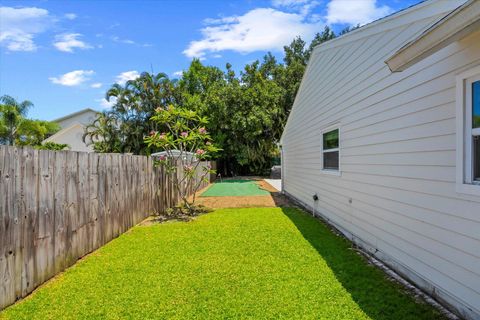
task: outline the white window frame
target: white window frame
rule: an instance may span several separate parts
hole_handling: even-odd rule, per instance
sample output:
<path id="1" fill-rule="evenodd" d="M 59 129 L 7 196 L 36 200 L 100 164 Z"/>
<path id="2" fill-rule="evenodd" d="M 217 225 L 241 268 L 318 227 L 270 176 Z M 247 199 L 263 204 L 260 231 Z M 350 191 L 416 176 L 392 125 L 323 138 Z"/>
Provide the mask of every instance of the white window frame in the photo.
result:
<path id="1" fill-rule="evenodd" d="M 321 131 L 320 147 L 321 155 L 321 173 L 338 176 L 342 175 L 341 174 L 341 150 L 340 152 L 341 146 L 341 132 L 339 123 L 325 128 Z M 339 142 L 338 140 L 338 148 L 336 148 L 324 150 L 323 145 L 323 136 L 324 134 L 334 130 L 338 130 L 339 134 L 338 135 Z M 338 159 L 338 170 L 334 169 L 328 169 L 324 168 L 324 153 L 333 152 L 335 152 L 338 151 L 339 158 Z"/>
<path id="2" fill-rule="evenodd" d="M 480 129 L 472 129 L 472 122 L 473 118 L 472 109 L 472 83 L 480 80 L 480 65 L 459 74 L 456 78 L 456 147 L 457 152 L 456 157 L 456 191 L 460 193 L 475 195 L 480 195 L 480 183 L 477 181 L 473 181 L 473 162 L 472 137 L 477 135 L 480 136 Z"/>

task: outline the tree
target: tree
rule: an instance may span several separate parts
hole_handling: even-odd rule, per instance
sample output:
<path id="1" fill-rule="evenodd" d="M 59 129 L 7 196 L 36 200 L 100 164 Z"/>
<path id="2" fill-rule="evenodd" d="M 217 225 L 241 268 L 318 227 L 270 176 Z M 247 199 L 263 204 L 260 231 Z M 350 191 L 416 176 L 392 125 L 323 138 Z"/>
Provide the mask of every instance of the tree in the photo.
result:
<path id="1" fill-rule="evenodd" d="M 339 32 L 338 36 L 341 36 L 345 34 L 355 30 L 361 27 L 360 24 L 358 24 L 354 26 L 347 26 Z"/>
<path id="2" fill-rule="evenodd" d="M 212 140 L 205 127 L 208 123 L 208 118 L 200 116 L 197 112 L 180 107 L 171 105 L 166 108 L 158 107 L 153 117 L 150 119 L 160 127 L 167 127 L 165 132 L 152 131 L 144 140 L 149 147 L 154 147 L 166 152 L 166 156 L 162 156 L 155 164 L 165 167 L 167 172 L 175 174 L 178 178 L 174 180 L 174 185 L 184 206 L 176 208 L 178 214 L 196 215 L 197 211 L 194 205 L 195 201 L 195 194 L 201 185 L 202 181 L 208 181 L 208 175 L 215 172 L 208 167 L 203 167 L 199 180 L 197 181 L 197 170 L 202 160 L 210 159 L 218 150 L 212 143 Z M 192 202 L 188 202 L 189 191 L 193 189 L 193 197 Z"/>
<path id="3" fill-rule="evenodd" d="M 122 134 L 120 130 L 116 116 L 116 113 L 109 111 L 105 111 L 98 114 L 94 122 L 86 126 L 84 135 L 83 136 L 83 141 L 88 144 L 93 144 L 94 152 L 105 153 L 115 153 L 122 152 L 122 142 L 121 138 Z"/>
<path id="4" fill-rule="evenodd" d="M 3 95 L 0 99 L 0 114 L 1 112 L 0 132 L 2 135 L 0 138 L 5 144 L 10 145 L 15 144 L 15 140 L 18 134 L 18 127 L 22 122 L 27 113 L 29 108 L 33 107 L 33 103 L 27 100 L 21 102 L 17 102 L 14 98 L 8 95 Z"/>
<path id="5" fill-rule="evenodd" d="M 15 138 L 15 145 L 24 146 L 37 146 L 41 145 L 43 140 L 52 135 L 60 129 L 59 125 L 57 123 L 41 120 L 36 120 L 23 118 L 19 123 L 17 132 Z"/>
<path id="6" fill-rule="evenodd" d="M 211 120 L 206 127 L 214 140 L 222 150 L 219 154 L 218 169 L 223 174 L 265 174 L 271 165 L 272 154 L 276 148 L 275 142 L 281 134 L 278 124 L 281 120 L 280 102 L 284 91 L 274 80 L 276 76 L 278 64 L 272 54 L 266 55 L 262 63 L 256 61 L 246 66 L 238 77 L 228 63 L 225 72 L 216 67 L 205 66 L 198 60 L 194 60 L 190 66 L 184 73 L 179 85 L 182 95 L 182 103 L 186 108 L 197 111 L 200 115 L 208 116 Z"/>
<path id="7" fill-rule="evenodd" d="M 11 145 L 19 145 L 23 146 L 28 145 L 35 146 L 40 145 L 44 139 L 58 131 L 60 127 L 56 123 L 47 121 L 30 119 L 26 118 L 27 110 L 34 105 L 29 101 L 17 102 L 12 96 L 5 95 L 0 98 L 0 143 Z"/>
<path id="8" fill-rule="evenodd" d="M 106 93 L 106 99 L 114 103 L 110 111 L 99 113 L 96 119 L 91 125 L 87 126 L 84 137 L 84 141 L 90 141 L 94 146 L 94 150 L 98 152 L 116 152 L 140 154 L 148 154 L 150 151 L 143 142 L 143 137 L 147 135 L 152 130 L 160 130 L 154 122 L 150 121 L 151 117 L 155 114 L 155 108 L 160 107 L 164 107 L 177 101 L 176 96 L 176 81 L 171 81 L 165 73 L 152 74 L 145 72 L 136 79 L 127 81 L 125 85 L 114 84 Z"/>
<path id="9" fill-rule="evenodd" d="M 107 100 L 114 102 L 112 110 L 100 116 L 95 123 L 88 127 L 86 135 L 94 139 L 94 147 L 96 151 L 107 152 L 131 152 L 137 154 L 148 154 L 159 150 L 156 144 L 145 145 L 138 142 L 152 130 L 162 132 L 167 129 L 163 124 L 151 120 L 157 107 L 165 109 L 170 103 L 195 112 L 200 116 L 207 116 L 211 120 L 205 125 L 212 138 L 221 150 L 218 154 L 218 170 L 223 174 L 264 174 L 268 172 L 279 152 L 277 145 L 292 107 L 308 62 L 315 46 L 335 38 L 335 34 L 327 25 L 322 32 L 317 33 L 309 45 L 300 37 L 295 38 L 290 44 L 284 47 L 284 58 L 279 63 L 273 54 L 267 53 L 262 59 L 248 64 L 237 74 L 227 62 L 225 70 L 212 66 L 203 65 L 199 59 L 194 59 L 178 81 L 172 81 L 163 73 L 156 74 L 144 73 L 137 79 L 127 82 L 125 86 L 113 85 L 106 95 Z"/>
<path id="10" fill-rule="evenodd" d="M 309 59 L 314 48 L 319 45 L 325 42 L 333 39 L 337 37 L 336 36 L 329 26 L 325 26 L 323 31 L 320 33 L 316 33 L 316 34 L 309 47 L 307 53 L 307 60 Z"/>
<path id="11" fill-rule="evenodd" d="M 50 142 L 46 142 L 36 147 L 36 149 L 43 150 L 48 150 L 59 151 L 67 149 L 68 149 L 71 147 L 67 144 L 61 144 L 49 141 Z"/>

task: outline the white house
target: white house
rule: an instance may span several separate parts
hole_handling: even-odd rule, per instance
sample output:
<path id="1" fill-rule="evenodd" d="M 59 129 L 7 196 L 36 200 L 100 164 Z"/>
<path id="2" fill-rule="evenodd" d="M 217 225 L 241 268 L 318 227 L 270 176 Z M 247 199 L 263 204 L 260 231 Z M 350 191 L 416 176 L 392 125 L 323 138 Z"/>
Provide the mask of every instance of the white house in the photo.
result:
<path id="1" fill-rule="evenodd" d="M 52 121 L 59 123 L 61 130 L 55 134 L 44 140 L 44 142 L 50 141 L 55 143 L 68 144 L 71 151 L 76 151 L 93 152 L 93 145 L 87 145 L 83 140 L 84 131 L 86 126 L 94 121 L 98 112 L 94 110 L 87 108 Z"/>
<path id="2" fill-rule="evenodd" d="M 430 0 L 364 26 L 343 36 L 320 45 L 314 49 L 282 137 L 283 191 L 335 226 L 350 239 L 426 291 L 457 314 L 468 319 L 480 319 L 480 0 Z"/>

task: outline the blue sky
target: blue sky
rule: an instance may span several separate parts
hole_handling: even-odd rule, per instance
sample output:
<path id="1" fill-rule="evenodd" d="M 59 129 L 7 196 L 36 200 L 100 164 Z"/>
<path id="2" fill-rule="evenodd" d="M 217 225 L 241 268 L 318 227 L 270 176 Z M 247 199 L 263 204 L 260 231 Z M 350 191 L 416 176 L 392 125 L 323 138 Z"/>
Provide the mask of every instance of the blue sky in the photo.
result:
<path id="1" fill-rule="evenodd" d="M 297 34 L 308 40 L 327 24 L 338 30 L 348 25 L 364 24 L 419 2 L 419 0 L 311 0 L 231 1 L 127 1 L 100 1 L 87 0 L 83 1 L 0 1 L 0 95 L 9 94 L 20 100 L 28 99 L 36 105 L 29 113 L 31 117 L 49 120 L 89 107 L 98 110 L 109 107 L 103 99 L 104 94 L 110 85 L 116 82 L 122 83 L 144 71 L 165 72 L 171 77 L 177 77 L 181 70 L 186 69 L 193 57 L 201 58 L 203 63 L 223 67 L 229 61 L 237 71 L 247 63 L 260 58 L 269 50 L 282 59 L 282 46 L 289 43 Z"/>

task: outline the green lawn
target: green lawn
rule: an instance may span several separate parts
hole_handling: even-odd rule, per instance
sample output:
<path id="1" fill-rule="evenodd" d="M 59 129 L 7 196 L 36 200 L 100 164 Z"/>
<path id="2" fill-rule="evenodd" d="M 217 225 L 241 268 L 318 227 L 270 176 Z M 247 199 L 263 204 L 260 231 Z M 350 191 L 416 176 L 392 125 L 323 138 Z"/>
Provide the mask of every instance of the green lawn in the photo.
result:
<path id="1" fill-rule="evenodd" d="M 226 181 L 214 183 L 204 192 L 202 193 L 201 197 L 207 197 L 230 196 L 250 196 L 269 195 L 269 192 L 260 188 L 255 181 L 249 180 L 226 180 Z"/>
<path id="2" fill-rule="evenodd" d="M 136 227 L 81 261 L 22 301 L 0 314 L 1 319 L 243 319 L 441 319 L 440 315 L 428 305 L 415 302 L 395 284 L 387 280 L 382 272 L 366 263 L 350 246 L 347 241 L 332 234 L 324 225 L 297 209 L 268 208 L 221 209 L 187 223 L 178 222 Z"/>

